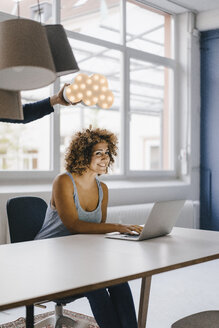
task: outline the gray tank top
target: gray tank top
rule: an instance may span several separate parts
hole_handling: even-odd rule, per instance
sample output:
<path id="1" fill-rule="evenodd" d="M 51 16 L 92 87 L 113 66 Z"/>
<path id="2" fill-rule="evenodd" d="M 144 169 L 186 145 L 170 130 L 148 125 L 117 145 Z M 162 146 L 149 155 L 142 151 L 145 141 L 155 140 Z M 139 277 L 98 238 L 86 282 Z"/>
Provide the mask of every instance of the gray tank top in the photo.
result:
<path id="1" fill-rule="evenodd" d="M 45 218 L 43 225 L 41 229 L 36 236 L 35 239 L 40 239 L 65 236 L 73 234 L 65 227 L 56 209 L 49 203 L 46 213 Z M 69 172 L 65 172 L 71 178 L 74 188 L 74 192 L 73 196 L 77 211 L 79 220 L 82 220 L 88 222 L 100 223 L 102 218 L 102 212 L 101 208 L 103 197 L 103 191 L 99 180 L 97 178 L 96 180 L 98 188 L 99 198 L 98 204 L 97 208 L 93 211 L 89 212 L 84 210 L 81 206 L 79 200 L 77 189 L 75 182 L 72 176 Z"/>

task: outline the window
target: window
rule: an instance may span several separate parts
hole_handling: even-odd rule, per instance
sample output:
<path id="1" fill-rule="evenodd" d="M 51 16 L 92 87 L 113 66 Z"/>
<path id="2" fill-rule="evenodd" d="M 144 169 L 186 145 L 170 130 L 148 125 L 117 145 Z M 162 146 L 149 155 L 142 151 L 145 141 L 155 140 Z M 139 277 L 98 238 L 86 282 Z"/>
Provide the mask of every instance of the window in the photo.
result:
<path id="1" fill-rule="evenodd" d="M 27 124 L 18 124 L 0 123 L 0 170 L 18 171 L 39 170 L 47 171 L 51 169 L 50 146 L 51 143 L 50 138 L 50 118 L 46 115 L 44 118 Z M 22 104 L 29 103 L 48 97 L 51 94 L 49 86 L 38 90 L 34 90 L 22 92 Z"/>
<path id="2" fill-rule="evenodd" d="M 121 42 L 120 33 L 121 26 L 120 9 L 120 0 L 65 0 L 61 0 L 61 22 L 66 29 L 72 31 L 82 34 L 95 37 L 96 38 L 113 42 L 119 43 Z"/>
<path id="3" fill-rule="evenodd" d="M 108 80 L 110 88 L 114 94 L 114 105 L 109 109 L 101 109 L 96 106 L 92 106 L 78 105 L 71 110 L 62 108 L 61 113 L 61 117 L 60 121 L 61 131 L 61 170 L 64 170 L 64 151 L 69 143 L 70 137 L 73 133 L 81 129 L 90 125 L 94 128 L 99 127 L 108 129 L 116 134 L 119 140 L 120 138 L 121 123 L 120 114 L 120 92 L 121 86 L 120 79 L 121 57 L 121 53 L 118 51 L 88 43 L 75 40 L 70 40 L 78 63 L 81 71 L 89 76 L 95 73 L 103 74 Z M 116 174 L 120 173 L 119 155 L 111 173 Z M 66 75 L 61 80 L 62 84 L 67 83 L 71 83 L 70 76 Z"/>
<path id="4" fill-rule="evenodd" d="M 40 15 L 39 14 L 37 1 L 35 0 L 17 0 L 11 1 L 5 0 L 1 0 L 0 7 L 0 11 L 11 15 L 16 16 L 20 15 L 20 17 L 25 18 L 36 20 L 39 20 L 39 15 L 41 19 L 41 22 L 49 24 L 49 23 L 53 23 L 52 16 L 52 8 L 53 0 L 43 0 L 39 1 L 40 9 Z"/>
<path id="5" fill-rule="evenodd" d="M 172 133 L 171 128 L 171 115 L 169 103 L 170 103 L 170 85 L 171 73 L 168 68 L 151 63 L 132 59 L 130 61 L 130 170 L 168 170 L 172 169 L 171 138 Z M 150 163 L 150 157 L 152 161 L 154 161 L 147 150 L 147 140 L 157 140 L 158 146 L 157 150 L 158 154 L 157 159 L 157 165 Z M 147 155 L 149 156 L 147 160 Z"/>
<path id="6" fill-rule="evenodd" d="M 171 17 L 169 14 L 156 10 L 136 1 L 130 0 L 127 3 L 126 11 L 127 13 L 127 23 L 126 36 L 127 46 L 132 47 L 136 49 L 155 54 L 162 56 L 171 57 Z"/>
<path id="7" fill-rule="evenodd" d="M 60 14 L 56 18 L 56 22 L 64 25 L 72 48 L 81 72 L 90 75 L 97 73 L 105 75 L 109 82 L 109 88 L 113 91 L 115 98 L 112 108 L 105 110 L 96 106 L 90 107 L 81 104 L 74 107 L 61 107 L 54 117 L 47 117 L 27 125 L 18 126 L 0 123 L 1 136 L 0 143 L 0 170 L 34 171 L 38 170 L 49 171 L 54 175 L 64 170 L 64 155 L 72 134 L 78 130 L 90 126 L 111 129 L 119 138 L 119 154 L 111 174 L 118 177 L 143 176 L 153 173 L 167 175 L 175 170 L 173 153 L 174 145 L 174 112 L 173 108 L 174 82 L 176 65 L 173 54 L 173 42 L 172 38 L 173 30 L 171 15 L 149 7 L 135 0 L 67 0 L 55 1 L 40 1 L 41 15 L 41 21 L 45 23 L 52 23 L 55 18 L 52 13 L 56 11 L 51 7 L 60 5 Z M 35 0 L 23 0 L 20 4 L 20 16 L 38 20 L 39 16 Z M 42 90 L 30 91 L 23 93 L 23 102 L 27 102 L 45 98 L 53 92 L 51 86 Z M 0 6 L 0 11 L 16 15 L 15 3 L 4 0 Z M 77 74 L 63 76 L 55 85 L 56 92 L 65 83 L 71 83 Z M 54 164 L 54 160 L 60 158 L 59 163 Z"/>

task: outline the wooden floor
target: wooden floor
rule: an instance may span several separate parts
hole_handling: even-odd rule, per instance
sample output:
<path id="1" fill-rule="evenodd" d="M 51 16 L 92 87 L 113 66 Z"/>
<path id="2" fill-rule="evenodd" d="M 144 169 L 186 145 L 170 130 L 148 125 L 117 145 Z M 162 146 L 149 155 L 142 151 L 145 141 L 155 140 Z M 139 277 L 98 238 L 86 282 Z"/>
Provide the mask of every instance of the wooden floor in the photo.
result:
<path id="1" fill-rule="evenodd" d="M 162 328 L 170 328 L 172 323 L 181 318 L 196 312 L 208 310 L 219 310 L 219 300 L 217 291 L 219 290 L 219 260 L 209 262 L 157 275 L 152 278 L 152 282 L 149 309 L 147 328 L 161 328 L 161 321 L 162 323 Z M 0 328 L 3 323 L 15 320 L 20 317 L 25 315 L 25 308 L 16 308 L 16 309 L 0 312 Z M 86 299 L 80 299 L 70 304 L 66 308 L 76 312 L 92 315 L 89 305 Z M 135 280 L 130 283 L 133 294 L 136 310 L 138 309 L 138 305 L 140 289 L 140 280 Z M 54 310 L 54 303 L 50 302 L 46 310 L 35 308 L 35 314 L 47 311 Z"/>

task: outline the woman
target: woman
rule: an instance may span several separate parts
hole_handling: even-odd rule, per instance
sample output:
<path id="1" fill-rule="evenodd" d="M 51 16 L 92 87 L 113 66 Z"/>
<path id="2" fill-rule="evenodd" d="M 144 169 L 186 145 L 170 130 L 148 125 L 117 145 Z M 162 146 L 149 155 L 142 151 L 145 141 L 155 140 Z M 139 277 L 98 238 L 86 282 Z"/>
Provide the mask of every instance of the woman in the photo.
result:
<path id="1" fill-rule="evenodd" d="M 137 225 L 126 225 L 106 223 L 108 196 L 108 189 L 106 185 L 98 180 L 97 176 L 108 172 L 108 169 L 113 162 L 116 155 L 117 145 L 117 139 L 114 134 L 104 129 L 88 129 L 85 131 L 76 133 L 73 137 L 66 154 L 66 173 L 57 176 L 53 184 L 51 203 L 48 207 L 44 223 L 42 228 L 36 237 L 36 239 L 64 236 L 72 234 L 82 233 L 87 234 L 102 234 L 117 231 L 123 233 L 141 232 L 142 228 Z M 137 324 L 133 301 L 130 289 L 128 283 L 118 285 L 84 294 L 88 299 L 95 318 L 100 328 L 137 328 Z"/>

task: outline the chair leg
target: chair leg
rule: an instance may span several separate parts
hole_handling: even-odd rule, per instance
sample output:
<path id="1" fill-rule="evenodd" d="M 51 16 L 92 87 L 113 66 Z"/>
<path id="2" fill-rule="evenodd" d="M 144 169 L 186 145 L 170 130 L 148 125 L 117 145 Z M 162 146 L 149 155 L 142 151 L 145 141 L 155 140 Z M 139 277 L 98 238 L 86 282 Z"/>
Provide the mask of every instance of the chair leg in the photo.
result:
<path id="1" fill-rule="evenodd" d="M 55 327 L 56 328 L 62 328 L 62 325 L 74 328 L 78 328 L 80 327 L 78 323 L 74 320 L 65 316 L 60 316 L 56 322 Z"/>
<path id="2" fill-rule="evenodd" d="M 55 324 L 55 328 L 62 328 L 63 325 L 66 326 L 74 328 L 89 328 L 89 324 L 81 322 L 82 321 L 76 321 L 71 318 L 68 317 L 63 314 L 63 306 L 61 305 L 56 305 L 55 308 L 55 317 L 56 319 Z"/>

